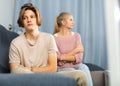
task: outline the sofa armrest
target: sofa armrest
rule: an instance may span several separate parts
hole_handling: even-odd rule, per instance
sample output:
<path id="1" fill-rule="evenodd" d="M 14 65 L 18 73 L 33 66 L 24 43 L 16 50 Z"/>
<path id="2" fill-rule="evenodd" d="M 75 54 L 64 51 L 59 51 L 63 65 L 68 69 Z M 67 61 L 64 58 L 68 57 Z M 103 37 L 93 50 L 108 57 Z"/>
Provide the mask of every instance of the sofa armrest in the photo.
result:
<path id="1" fill-rule="evenodd" d="M 109 83 L 109 77 L 110 79 L 109 75 L 109 71 L 107 70 L 106 69 L 104 74 L 105 76 L 105 86 L 110 86 Z"/>
<path id="2" fill-rule="evenodd" d="M 73 78 L 69 76 L 56 73 L 34 73 L 30 74 L 0 74 L 0 86 L 76 86 L 76 82 L 74 78 L 73 80 Z"/>
<path id="3" fill-rule="evenodd" d="M 91 74 L 93 82 L 93 86 L 105 86 L 105 74 L 104 76 L 105 72 L 106 71 L 91 71 Z"/>
<path id="4" fill-rule="evenodd" d="M 109 86 L 109 72 L 106 70 L 94 64 L 89 63 L 85 63 L 89 68 L 91 72 L 91 76 L 93 81 L 93 86 Z"/>

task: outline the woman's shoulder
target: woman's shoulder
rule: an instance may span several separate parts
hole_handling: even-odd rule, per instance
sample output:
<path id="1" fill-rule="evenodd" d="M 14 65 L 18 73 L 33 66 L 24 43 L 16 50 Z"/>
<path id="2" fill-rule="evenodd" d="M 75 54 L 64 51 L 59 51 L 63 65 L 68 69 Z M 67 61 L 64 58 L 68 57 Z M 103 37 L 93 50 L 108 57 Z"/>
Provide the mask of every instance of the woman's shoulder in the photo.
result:
<path id="1" fill-rule="evenodd" d="M 72 35 L 69 37 L 67 38 L 74 37 L 81 35 L 77 32 L 71 32 Z M 65 38 L 60 36 L 59 37 L 59 33 L 55 33 L 53 36 L 56 38 Z"/>
<path id="2" fill-rule="evenodd" d="M 75 36 L 79 36 L 81 35 L 77 32 L 72 32 L 72 35 Z"/>
<path id="3" fill-rule="evenodd" d="M 52 36 L 58 37 L 58 33 L 56 33 Z"/>

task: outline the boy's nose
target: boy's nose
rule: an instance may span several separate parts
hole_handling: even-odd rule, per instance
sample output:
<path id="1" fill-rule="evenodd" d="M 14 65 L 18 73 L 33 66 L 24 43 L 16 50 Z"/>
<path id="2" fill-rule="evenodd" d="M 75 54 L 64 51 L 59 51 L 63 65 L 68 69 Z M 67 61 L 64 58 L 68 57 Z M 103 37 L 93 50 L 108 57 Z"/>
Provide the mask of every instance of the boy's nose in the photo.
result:
<path id="1" fill-rule="evenodd" d="M 31 18 L 28 18 L 28 22 L 32 21 L 31 20 Z"/>

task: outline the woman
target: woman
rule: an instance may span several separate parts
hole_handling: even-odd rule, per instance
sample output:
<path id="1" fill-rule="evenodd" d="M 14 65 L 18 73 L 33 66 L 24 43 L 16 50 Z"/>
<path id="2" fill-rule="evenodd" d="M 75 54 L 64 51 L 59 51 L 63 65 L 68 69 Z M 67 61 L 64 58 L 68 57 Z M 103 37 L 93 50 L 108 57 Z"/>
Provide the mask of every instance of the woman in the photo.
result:
<path id="1" fill-rule="evenodd" d="M 30 3 L 29 3 L 22 5 L 18 20 L 18 25 L 25 28 L 25 33 L 19 36 L 12 41 L 10 46 L 9 59 L 11 73 L 28 73 L 45 72 L 57 72 L 57 53 L 56 53 L 58 50 L 53 36 L 52 35 L 47 33 L 41 32 L 38 30 L 38 26 L 42 25 L 41 24 L 41 16 L 38 9 Z M 69 75 L 75 78 L 77 81 L 78 86 L 87 86 L 86 78 L 85 77 L 84 72 L 80 71 L 68 71 L 64 72 L 59 72 L 61 73 Z"/>
<path id="2" fill-rule="evenodd" d="M 74 21 L 73 17 L 70 13 L 64 12 L 63 12 L 59 14 L 59 17 L 58 15 L 55 22 L 54 37 L 55 38 L 59 53 L 58 51 L 58 69 L 59 71 L 74 70 L 81 70 L 85 72 L 86 73 L 87 81 L 88 79 L 88 84 L 89 86 L 93 86 L 92 81 L 92 80 L 89 69 L 86 65 L 82 63 L 83 54 L 84 50 L 82 44 L 80 34 L 76 32 L 72 32 L 71 29 L 72 29 L 74 25 Z"/>

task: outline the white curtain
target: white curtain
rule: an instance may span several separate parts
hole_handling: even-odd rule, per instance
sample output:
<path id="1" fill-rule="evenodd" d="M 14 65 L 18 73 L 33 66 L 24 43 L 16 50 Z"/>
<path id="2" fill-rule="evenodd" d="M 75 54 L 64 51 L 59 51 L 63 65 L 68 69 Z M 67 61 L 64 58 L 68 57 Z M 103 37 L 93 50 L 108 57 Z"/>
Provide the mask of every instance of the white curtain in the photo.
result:
<path id="1" fill-rule="evenodd" d="M 25 3 L 31 2 L 38 7 L 42 15 L 42 25 L 39 30 L 46 32 L 51 33 L 53 32 L 55 16 L 56 17 L 60 12 L 65 11 L 70 12 L 73 14 L 75 21 L 75 26 L 73 29 L 73 31 L 79 32 L 81 35 L 82 40 L 85 50 L 83 62 L 88 63 L 92 63 L 97 65 L 105 69 L 107 69 L 107 57 L 106 40 L 106 35 L 105 20 L 104 15 L 105 17 L 104 10 L 104 0 L 53 0 L 55 1 L 51 0 L 15 0 L 14 15 L 13 28 L 14 26 L 13 31 L 17 32 L 19 28 L 18 29 L 17 20 L 20 9 L 21 6 Z"/>

